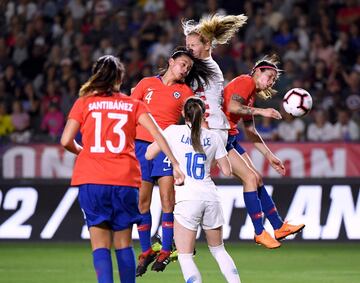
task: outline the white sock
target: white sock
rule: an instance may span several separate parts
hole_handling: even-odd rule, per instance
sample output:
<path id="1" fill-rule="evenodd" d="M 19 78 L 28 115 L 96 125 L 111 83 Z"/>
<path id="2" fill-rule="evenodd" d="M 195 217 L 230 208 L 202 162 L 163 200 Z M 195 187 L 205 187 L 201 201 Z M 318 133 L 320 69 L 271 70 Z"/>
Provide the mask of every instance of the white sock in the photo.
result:
<path id="1" fill-rule="evenodd" d="M 192 253 L 190 254 L 178 254 L 178 258 L 185 282 L 200 283 L 202 282 L 201 276 L 199 271 L 193 259 L 193 255 Z"/>
<path id="2" fill-rule="evenodd" d="M 209 249 L 211 253 L 217 262 L 219 266 L 221 271 L 226 279 L 228 283 L 241 283 L 239 274 L 237 269 L 231 257 L 227 252 L 224 247 L 224 244 L 222 244 L 216 247 L 210 247 L 209 245 Z"/>

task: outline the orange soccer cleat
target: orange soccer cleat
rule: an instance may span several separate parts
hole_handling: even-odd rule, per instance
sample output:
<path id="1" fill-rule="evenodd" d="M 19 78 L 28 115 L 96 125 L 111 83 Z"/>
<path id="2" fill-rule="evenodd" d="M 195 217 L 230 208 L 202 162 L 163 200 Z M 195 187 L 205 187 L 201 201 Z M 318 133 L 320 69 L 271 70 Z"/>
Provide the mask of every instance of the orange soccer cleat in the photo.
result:
<path id="1" fill-rule="evenodd" d="M 267 231 L 263 230 L 261 234 L 259 235 L 255 235 L 254 239 L 257 244 L 262 245 L 267 248 L 269 249 L 273 249 L 278 248 L 281 246 L 281 243 L 272 237 Z"/>
<path id="2" fill-rule="evenodd" d="M 274 230 L 274 233 L 276 240 L 281 240 L 290 235 L 295 234 L 302 231 L 302 230 L 305 226 L 305 224 L 295 225 L 288 224 L 287 220 L 286 222 L 282 223 L 284 224 L 278 229 Z"/>

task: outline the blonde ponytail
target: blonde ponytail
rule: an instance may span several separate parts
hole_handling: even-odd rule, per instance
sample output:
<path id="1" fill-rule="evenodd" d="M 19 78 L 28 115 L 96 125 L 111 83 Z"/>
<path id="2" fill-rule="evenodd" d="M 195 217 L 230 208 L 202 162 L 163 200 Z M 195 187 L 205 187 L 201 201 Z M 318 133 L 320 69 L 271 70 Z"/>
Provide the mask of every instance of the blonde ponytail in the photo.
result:
<path id="1" fill-rule="evenodd" d="M 214 14 L 214 15 L 207 17 L 201 19 L 199 23 L 197 23 L 193 20 L 183 21 L 182 24 L 185 36 L 196 33 L 200 35 L 210 42 L 213 47 L 218 44 L 224 44 L 228 42 L 238 31 L 247 21 L 247 16 L 243 15 L 231 15 L 223 16 L 225 15 Z"/>
<path id="2" fill-rule="evenodd" d="M 277 91 L 270 87 L 271 88 L 268 88 L 264 90 L 257 92 L 257 96 L 263 99 L 264 100 L 266 100 L 272 98 L 277 92 Z"/>

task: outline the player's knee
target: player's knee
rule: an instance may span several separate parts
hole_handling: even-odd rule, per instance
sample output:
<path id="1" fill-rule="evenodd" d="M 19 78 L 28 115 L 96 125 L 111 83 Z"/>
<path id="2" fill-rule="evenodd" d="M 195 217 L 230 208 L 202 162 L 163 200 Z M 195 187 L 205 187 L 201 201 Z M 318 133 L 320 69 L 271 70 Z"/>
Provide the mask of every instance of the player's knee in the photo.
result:
<path id="1" fill-rule="evenodd" d="M 254 172 L 255 174 L 257 186 L 259 186 L 263 184 L 262 176 L 256 169 Z"/>
<path id="2" fill-rule="evenodd" d="M 165 212 L 172 212 L 174 208 L 175 202 L 174 196 L 171 194 L 165 194 L 161 195 L 161 202 L 162 210 Z"/>
<path id="3" fill-rule="evenodd" d="M 164 198 L 166 199 L 161 200 L 162 208 L 163 212 L 173 212 L 174 208 L 174 202 L 173 200 L 169 198 Z"/>
<path id="4" fill-rule="evenodd" d="M 258 186 L 258 181 L 257 174 L 254 172 L 249 170 L 248 174 L 244 177 L 244 181 L 243 179 L 245 185 L 250 188 L 257 188 Z"/>
<path id="5" fill-rule="evenodd" d="M 226 252 L 224 244 L 223 243 L 217 246 L 209 246 L 209 250 L 215 259 L 216 257 L 219 253 L 221 253 Z"/>
<path id="6" fill-rule="evenodd" d="M 140 213 L 144 213 L 149 211 L 150 210 L 151 202 L 152 201 L 143 201 L 139 200 L 138 208 L 139 208 Z"/>

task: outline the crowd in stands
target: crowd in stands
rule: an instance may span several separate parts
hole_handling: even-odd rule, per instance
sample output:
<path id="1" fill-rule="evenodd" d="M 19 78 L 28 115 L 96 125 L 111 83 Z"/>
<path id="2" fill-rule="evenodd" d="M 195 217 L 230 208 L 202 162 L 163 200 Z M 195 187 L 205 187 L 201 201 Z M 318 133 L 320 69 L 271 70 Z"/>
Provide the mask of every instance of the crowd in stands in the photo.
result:
<path id="1" fill-rule="evenodd" d="M 359 141 L 360 109 L 360 1 L 356 0 L 281 0 L 263 1 L 209 0 L 205 1 L 173 0 L 20 0 L 1 2 L 0 8 L 4 13 L 0 19 L 0 143 L 57 142 L 61 133 L 69 110 L 78 96 L 79 87 L 90 75 L 93 62 L 101 55 L 110 54 L 119 56 L 127 68 L 122 91 L 128 94 L 142 77 L 157 74 L 158 70 L 166 66 L 168 57 L 175 46 L 185 44 L 180 20 L 185 18 L 198 20 L 202 16 L 214 14 L 246 14 L 249 22 L 229 44 L 216 48 L 213 56 L 223 71 L 226 83 L 239 74 L 249 73 L 255 61 L 267 54 L 278 53 L 284 73 L 275 87 L 279 94 L 275 99 L 258 103 L 258 107 L 273 107 L 280 110 L 282 96 L 292 87 L 302 87 L 310 92 L 314 101 L 314 110 L 304 118 L 294 119 L 283 113 L 284 119 L 279 123 L 265 118 L 257 120 L 257 128 L 266 140 L 281 141 Z"/>

